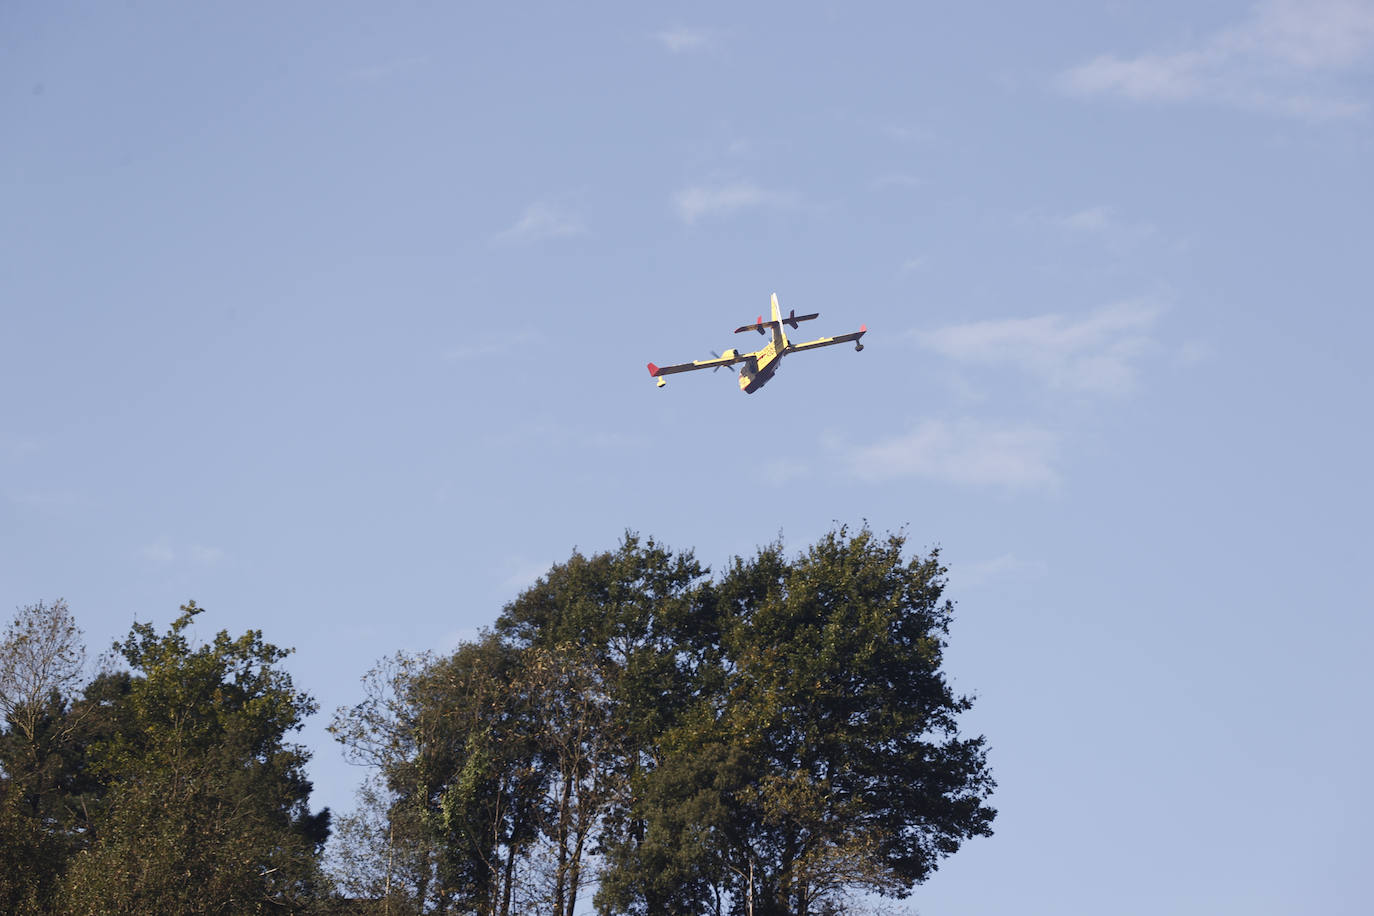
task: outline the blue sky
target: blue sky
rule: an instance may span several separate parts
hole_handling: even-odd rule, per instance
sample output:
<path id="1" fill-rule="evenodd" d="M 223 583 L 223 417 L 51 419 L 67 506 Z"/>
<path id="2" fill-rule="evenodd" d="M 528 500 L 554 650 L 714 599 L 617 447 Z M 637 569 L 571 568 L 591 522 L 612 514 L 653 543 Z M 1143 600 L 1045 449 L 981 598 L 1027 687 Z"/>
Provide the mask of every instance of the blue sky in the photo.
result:
<path id="1" fill-rule="evenodd" d="M 629 528 L 716 565 L 779 536 L 799 550 L 837 523 L 908 530 L 912 548 L 942 547 L 958 609 L 947 665 L 958 687 L 980 697 L 967 727 L 988 736 L 999 784 L 997 836 L 968 844 L 899 913 L 1356 913 L 1368 905 L 1371 604 L 1370 294 L 1374 260 L 1374 3 L 1361 0 L 1146 4 L 624 4 L 5 4 L 0 26 L 0 607 L 65 597 L 98 651 L 137 619 L 166 624 L 188 598 L 208 607 L 200 633 L 261 627 L 325 710 L 307 728 L 319 803 L 347 810 L 358 777 L 323 733 L 331 709 L 357 701 L 362 672 L 393 650 L 451 649 L 572 548 L 607 550 Z M 765 390 L 745 397 L 725 373 L 678 376 L 658 391 L 644 368 L 719 352 L 777 291 L 784 310 L 819 311 L 817 335 L 870 327 L 862 355 L 842 347 L 789 360 Z"/>

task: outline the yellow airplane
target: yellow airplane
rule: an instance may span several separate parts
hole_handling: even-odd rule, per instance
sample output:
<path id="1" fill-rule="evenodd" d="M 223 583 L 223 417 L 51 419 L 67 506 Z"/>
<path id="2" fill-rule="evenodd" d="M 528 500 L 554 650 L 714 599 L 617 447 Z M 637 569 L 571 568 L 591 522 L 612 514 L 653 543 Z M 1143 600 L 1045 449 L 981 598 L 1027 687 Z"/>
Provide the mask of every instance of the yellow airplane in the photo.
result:
<path id="1" fill-rule="evenodd" d="M 743 362 L 739 375 L 739 386 L 744 393 L 749 394 L 759 389 L 773 377 L 784 355 L 831 345 L 854 341 L 856 351 L 864 350 L 860 339 L 866 332 L 866 324 L 859 331 L 797 344 L 788 340 L 782 325 L 788 325 L 795 331 L 799 322 L 818 318 L 820 313 L 798 316 L 793 309 L 786 318 L 781 316 L 777 296 L 773 294 L 771 300 L 771 321 L 765 322 L 760 315 L 755 323 L 737 328 L 734 333 L 756 330 L 762 336 L 770 328 L 772 332 L 772 341 L 758 351 L 744 354 L 732 348 L 712 359 L 662 367 L 648 362 L 648 373 L 657 380 L 657 386 L 661 388 L 666 384 L 665 375 L 709 368 L 713 370 Z"/>

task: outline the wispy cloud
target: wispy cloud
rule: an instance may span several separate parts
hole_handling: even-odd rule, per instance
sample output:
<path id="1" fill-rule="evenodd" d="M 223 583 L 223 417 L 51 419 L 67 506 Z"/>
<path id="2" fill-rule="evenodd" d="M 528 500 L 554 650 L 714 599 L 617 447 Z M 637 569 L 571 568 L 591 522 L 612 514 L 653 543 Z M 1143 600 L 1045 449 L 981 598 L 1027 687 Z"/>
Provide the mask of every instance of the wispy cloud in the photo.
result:
<path id="1" fill-rule="evenodd" d="M 675 54 L 708 50 L 719 42 L 719 35 L 712 30 L 675 25 L 654 33 L 653 37 L 669 51 Z"/>
<path id="2" fill-rule="evenodd" d="M 1147 222 L 1131 221 L 1121 217 L 1108 206 L 1094 206 L 1079 210 L 1062 217 L 1050 219 L 1053 224 L 1072 232 L 1099 239 L 1114 249 L 1126 250 L 1145 243 L 1159 240 L 1160 234 L 1155 226 Z"/>
<path id="3" fill-rule="evenodd" d="M 694 186 L 680 190 L 673 195 L 673 204 L 680 218 L 690 226 L 705 217 L 730 215 L 744 210 L 792 206 L 797 203 L 797 196 L 791 192 L 765 189 L 749 181 L 739 181 L 726 184 Z"/>
<path id="4" fill-rule="evenodd" d="M 1066 227 L 1089 232 L 1104 232 L 1112 225 L 1112 221 L 1109 210 L 1104 207 L 1093 207 L 1076 212 L 1064 218 L 1062 222 Z"/>
<path id="5" fill-rule="evenodd" d="M 765 482 L 774 486 L 780 486 L 810 477 L 812 472 L 808 465 L 794 458 L 783 457 L 770 460 L 764 463 L 762 478 Z"/>
<path id="6" fill-rule="evenodd" d="M 915 334 L 919 344 L 957 362 L 987 365 L 1008 365 L 1029 372 L 1054 388 L 1099 393 L 1117 393 L 1131 389 L 1135 383 L 1137 362 L 1155 346 L 1151 332 L 1161 310 L 1158 306 L 1140 302 L 1123 302 L 1097 309 L 1077 319 L 1060 314 L 973 322 Z"/>
<path id="7" fill-rule="evenodd" d="M 1333 75 L 1367 64 L 1374 55 L 1374 0 L 1269 0 L 1252 8 L 1245 20 L 1195 43 L 1170 51 L 1145 53 L 1129 58 L 1107 53 L 1063 72 L 1058 79 L 1063 90 L 1080 95 L 1116 95 L 1135 101 L 1162 102 L 1207 101 L 1284 115 L 1320 119 L 1345 118 L 1366 113 L 1366 100 L 1345 96 L 1328 82 Z"/>
<path id="8" fill-rule="evenodd" d="M 524 350 L 542 341 L 542 336 L 535 330 L 527 328 L 518 330 L 502 330 L 500 336 L 454 345 L 444 350 L 441 355 L 445 361 L 461 362 L 505 356 L 517 351 Z"/>
<path id="9" fill-rule="evenodd" d="M 962 588 L 975 588 L 1006 579 L 1021 579 L 1044 576 L 1048 571 L 1048 565 L 1042 560 L 1027 560 L 1009 553 L 991 559 L 954 566 L 951 571 L 951 580 Z"/>
<path id="10" fill-rule="evenodd" d="M 565 238 L 586 235 L 587 229 L 580 219 L 564 210 L 544 202 L 536 202 L 527 206 L 515 223 L 496 235 L 495 240 L 509 242 L 523 242 L 559 238 Z"/>
<path id="11" fill-rule="evenodd" d="M 176 553 L 167 541 L 160 541 L 152 544 L 144 545 L 139 551 L 140 555 L 146 560 L 156 565 L 170 565 L 176 558 Z"/>
<path id="12" fill-rule="evenodd" d="M 227 558 L 225 551 L 217 547 L 195 544 L 183 546 L 176 546 L 167 538 L 162 538 L 139 548 L 138 553 L 143 559 L 156 566 L 170 566 L 177 563 L 184 563 L 203 568 L 219 565 Z"/>
<path id="13" fill-rule="evenodd" d="M 921 477 L 961 484 L 995 486 L 1010 489 L 1043 488 L 1057 483 L 1058 476 L 1053 466 L 1058 450 L 1058 437 L 1048 430 L 1027 424 L 1001 425 L 969 419 L 952 422 L 932 419 L 921 422 L 905 434 L 850 449 L 847 458 L 851 471 L 861 479 L 876 481 L 905 477 Z"/>
<path id="14" fill-rule="evenodd" d="M 533 561 L 524 556 L 513 556 L 505 559 L 501 564 L 499 585 L 504 589 L 515 591 L 523 591 L 531 587 L 553 567 L 553 563 Z"/>
<path id="15" fill-rule="evenodd" d="M 879 130 L 882 134 L 890 138 L 904 143 L 923 142 L 932 138 L 929 130 L 923 127 L 892 121 L 880 124 Z"/>

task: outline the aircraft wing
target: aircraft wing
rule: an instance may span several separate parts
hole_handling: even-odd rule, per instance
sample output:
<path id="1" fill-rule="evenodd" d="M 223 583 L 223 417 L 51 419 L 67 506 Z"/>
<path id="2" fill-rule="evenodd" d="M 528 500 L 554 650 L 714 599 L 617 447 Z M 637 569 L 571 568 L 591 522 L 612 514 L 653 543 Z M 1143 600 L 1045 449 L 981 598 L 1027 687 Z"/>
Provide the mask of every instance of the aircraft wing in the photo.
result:
<path id="1" fill-rule="evenodd" d="M 657 378 L 665 375 L 710 368 L 728 367 L 746 360 L 756 355 L 755 353 L 739 353 L 735 351 L 726 351 L 725 355 L 715 358 L 668 366 L 660 367 L 651 362 L 647 364 L 650 375 Z"/>
<path id="2" fill-rule="evenodd" d="M 789 344 L 788 352 L 796 352 L 853 341 L 857 342 L 866 332 L 866 324 L 858 331 L 845 334 L 834 337 L 827 337 L 802 343 Z"/>

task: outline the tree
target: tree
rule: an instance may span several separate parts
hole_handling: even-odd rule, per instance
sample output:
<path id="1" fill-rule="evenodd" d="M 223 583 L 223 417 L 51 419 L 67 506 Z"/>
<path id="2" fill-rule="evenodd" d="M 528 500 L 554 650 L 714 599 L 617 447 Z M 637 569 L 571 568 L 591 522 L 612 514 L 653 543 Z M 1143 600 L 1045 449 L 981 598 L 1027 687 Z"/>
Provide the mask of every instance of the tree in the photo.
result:
<path id="1" fill-rule="evenodd" d="M 370 677 L 367 700 L 337 715 L 332 729 L 357 758 L 380 768 L 390 794 L 388 836 L 416 840 L 403 826 L 418 813 L 428 832 L 428 848 L 438 851 L 434 871 L 445 891 L 433 904 L 437 912 L 450 904 L 486 914 L 538 911 L 570 916 L 588 882 L 587 866 L 609 811 L 624 803 L 629 776 L 640 765 L 643 736 L 659 731 L 674 709 L 685 705 L 691 677 L 687 649 L 701 620 L 689 608 L 702 570 L 689 555 L 680 556 L 628 534 L 617 550 L 587 557 L 575 552 L 505 608 L 493 632 L 443 658 L 405 665 L 385 663 L 377 670 L 396 674 Z M 386 847 L 387 861 L 395 862 L 397 849 Z"/>
<path id="2" fill-rule="evenodd" d="M 628 532 L 617 549 L 587 557 L 576 552 L 566 563 L 559 564 L 505 608 L 494 629 L 525 654 L 539 719 L 538 745 L 550 775 L 548 809 L 553 813 L 540 831 L 551 847 L 552 874 L 548 904 L 558 916 L 571 916 L 583 881 L 583 856 L 606 842 L 609 831 L 633 832 L 643 826 L 628 816 L 631 788 L 640 772 L 655 765 L 654 740 L 690 702 L 697 676 L 716 639 L 710 616 L 700 608 L 705 571 L 690 552 L 676 554 L 655 541 Z"/>
<path id="3" fill-rule="evenodd" d="M 46 912 L 72 852 L 84 841 L 89 785 L 82 772 L 82 728 L 90 703 L 72 708 L 73 691 L 82 674 L 86 654 L 81 634 L 65 602 L 59 599 L 51 604 L 42 603 L 20 608 L 0 639 L 0 766 L 0 904 L 7 913 Z"/>
<path id="4" fill-rule="evenodd" d="M 67 696 L 81 679 L 85 660 L 85 649 L 82 634 L 64 601 L 59 599 L 51 605 L 40 603 L 20 609 L 0 640 L 0 714 L 9 725 L 32 743 L 35 739 L 38 728 L 53 695 Z"/>
<path id="5" fill-rule="evenodd" d="M 414 790 L 443 853 L 443 876 L 459 900 L 483 914 L 509 916 L 520 877 L 517 870 L 538 834 L 546 773 L 535 744 L 535 725 L 519 654 L 490 635 L 479 642 L 466 644 L 418 677 L 414 686 L 420 736 L 413 768 L 413 788 L 401 789 L 403 798 Z"/>
<path id="6" fill-rule="evenodd" d="M 358 911 L 398 916 L 450 910 L 454 895 L 441 879 L 441 857 L 438 844 L 431 842 L 425 809 L 417 792 L 409 792 L 418 734 L 411 685 L 434 660 L 429 656 L 398 653 L 381 661 L 363 677 L 364 700 L 349 710 L 337 710 L 329 730 L 345 747 L 349 761 L 372 769 L 357 795 L 358 805 L 354 812 L 340 819 L 335 828 L 330 871 L 335 883 L 347 898 L 358 902 Z M 360 905 L 365 901 L 376 905 L 369 908 Z"/>
<path id="7" fill-rule="evenodd" d="M 329 873 L 338 894 L 353 906 L 341 908 L 340 912 L 394 916 L 419 916 L 423 913 L 444 911 L 444 901 L 435 898 L 441 887 L 435 880 L 435 860 L 419 812 L 398 803 L 398 799 L 376 774 L 372 774 L 357 791 L 357 807 L 350 813 L 334 820 L 331 835 Z"/>
<path id="8" fill-rule="evenodd" d="M 300 911 L 319 891 L 316 858 L 328 832 L 329 812 L 312 813 L 307 805 L 311 786 L 304 774 L 307 751 L 285 739 L 316 706 L 306 694 L 294 691 L 290 676 L 277 666 L 289 652 L 265 642 L 257 630 L 233 639 L 223 630 L 208 644 L 193 648 L 184 633 L 201 610 L 192 601 L 162 636 L 149 624 L 135 624 L 126 640 L 114 646 L 134 670 L 123 704 L 127 718 L 122 728 L 99 741 L 90 749 L 95 768 L 109 786 L 105 813 L 96 825 L 96 842 L 73 859 L 62 894 L 66 912 L 80 913 L 165 912 L 220 914 Z"/>
<path id="9" fill-rule="evenodd" d="M 719 745 L 718 757 L 732 762 L 717 782 L 728 815 L 712 837 L 730 874 L 734 911 L 760 914 L 813 914 L 829 910 L 851 889 L 904 897 L 967 838 L 990 834 L 995 811 L 985 803 L 995 785 L 986 764 L 984 739 L 958 736 L 957 717 L 972 701 L 953 694 L 939 666 L 954 606 L 943 596 L 945 570 L 936 552 L 904 562 L 902 535 L 880 540 L 865 528 L 852 536 L 840 527 L 789 564 L 778 546 L 764 548 L 751 562 L 737 561 L 718 586 L 726 678 L 717 713 L 674 738 L 675 744 Z"/>
<path id="10" fill-rule="evenodd" d="M 539 832 L 546 773 L 534 747 L 534 724 L 519 653 L 490 635 L 440 659 L 399 657 L 382 662 L 365 680 L 367 695 L 362 704 L 337 712 L 331 729 L 355 760 L 375 766 L 386 793 L 375 800 L 385 809 L 385 823 L 371 824 L 367 871 L 383 877 L 358 890 L 418 911 L 510 914 L 522 881 L 518 871 Z"/>
<path id="11" fill-rule="evenodd" d="M 378 764 L 390 794 L 385 832 L 387 876 L 398 856 L 397 839 L 433 849 L 434 912 L 468 911 L 491 916 L 531 911 L 570 916 L 593 868 L 600 913 L 828 916 L 841 911 L 855 892 L 904 897 L 969 837 L 991 834 L 993 785 L 982 738 L 961 738 L 957 718 L 972 702 L 950 690 L 940 666 L 952 613 L 937 552 L 906 561 L 904 538 L 837 529 L 793 560 L 774 544 L 735 562 L 714 582 L 694 559 L 628 533 L 617 550 L 586 557 L 576 552 L 505 607 L 492 632 L 452 653 L 402 670 L 386 701 L 374 697 L 334 721 L 340 739 Z"/>

